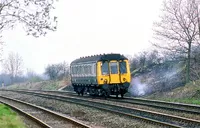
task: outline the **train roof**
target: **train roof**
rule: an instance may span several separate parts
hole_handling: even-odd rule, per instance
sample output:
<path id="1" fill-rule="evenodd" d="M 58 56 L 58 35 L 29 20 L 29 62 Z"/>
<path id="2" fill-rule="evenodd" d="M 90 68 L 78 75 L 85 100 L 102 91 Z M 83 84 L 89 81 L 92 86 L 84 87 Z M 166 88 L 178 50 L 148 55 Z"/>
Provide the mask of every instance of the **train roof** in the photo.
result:
<path id="1" fill-rule="evenodd" d="M 95 55 L 83 57 L 81 57 L 71 62 L 71 64 L 80 63 L 88 62 L 92 62 L 97 61 L 95 62 L 99 61 L 103 61 L 118 60 L 127 60 L 127 59 L 124 55 L 111 53 L 109 54 L 105 54 Z"/>

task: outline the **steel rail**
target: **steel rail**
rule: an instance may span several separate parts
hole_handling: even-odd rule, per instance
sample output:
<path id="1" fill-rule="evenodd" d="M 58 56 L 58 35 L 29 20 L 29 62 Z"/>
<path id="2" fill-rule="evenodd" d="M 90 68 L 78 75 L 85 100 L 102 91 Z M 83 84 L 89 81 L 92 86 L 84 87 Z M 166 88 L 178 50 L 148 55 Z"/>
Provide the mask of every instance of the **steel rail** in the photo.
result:
<path id="1" fill-rule="evenodd" d="M 52 128 L 52 127 L 45 123 L 41 120 L 35 117 L 20 109 L 10 104 L 3 101 L 0 101 L 0 103 L 4 104 L 14 110 L 25 116 L 34 122 L 35 122 L 40 126 L 44 128 Z"/>
<path id="2" fill-rule="evenodd" d="M 181 117 L 167 114 L 150 111 L 136 108 L 125 107 L 120 105 L 113 105 L 105 103 L 96 102 L 91 100 L 87 100 L 79 98 L 72 97 L 66 96 L 58 96 L 49 94 L 45 94 L 36 92 L 26 91 L 16 91 L 12 90 L 12 91 L 17 92 L 38 96 L 45 98 L 53 99 L 68 102 L 78 104 L 90 107 L 101 109 L 101 110 L 113 112 L 117 114 L 125 115 L 131 117 L 137 118 L 140 119 L 144 119 L 142 120 L 153 122 L 161 125 L 173 127 L 196 127 L 196 126 L 200 127 L 200 121 Z"/>
<path id="3" fill-rule="evenodd" d="M 26 105 L 30 107 L 32 107 L 45 112 L 55 116 L 59 118 L 64 120 L 65 121 L 69 122 L 74 125 L 78 127 L 85 128 L 91 128 L 91 127 L 77 120 L 70 118 L 58 113 L 42 107 L 22 101 L 15 99 L 3 96 L 0 96 L 0 97 L 1 98 L 12 101 L 12 102 L 16 102 L 21 104 Z M 43 121 L 20 109 L 16 107 L 15 106 L 8 103 L 4 101 L 3 101 L 0 99 L 1 104 L 2 103 L 9 106 L 14 109 L 18 111 L 31 119 L 38 123 L 43 127 L 48 128 L 54 128 Z"/>
<path id="4" fill-rule="evenodd" d="M 182 112 L 186 113 L 195 114 L 200 114 L 200 105 L 186 104 L 181 103 L 169 102 L 157 100 L 153 100 L 141 98 L 133 98 L 127 97 L 126 99 L 126 97 L 122 99 L 118 98 L 119 99 L 112 98 L 107 98 L 108 101 L 112 101 L 116 102 L 125 103 L 141 105 L 146 106 L 157 108 L 169 110 Z M 26 91 L 32 91 L 47 92 L 61 94 L 70 94 L 74 96 L 77 96 L 76 93 L 68 91 L 62 91 L 46 90 L 23 90 Z M 86 96 L 83 98 L 92 98 L 90 97 L 86 97 Z"/>

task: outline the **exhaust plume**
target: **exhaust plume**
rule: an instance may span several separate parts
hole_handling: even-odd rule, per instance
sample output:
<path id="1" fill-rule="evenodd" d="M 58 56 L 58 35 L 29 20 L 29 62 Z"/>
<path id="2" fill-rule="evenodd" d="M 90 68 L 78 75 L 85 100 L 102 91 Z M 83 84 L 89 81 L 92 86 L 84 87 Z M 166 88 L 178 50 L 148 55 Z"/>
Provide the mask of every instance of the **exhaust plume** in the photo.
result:
<path id="1" fill-rule="evenodd" d="M 129 94 L 130 92 L 131 96 L 141 96 L 145 95 L 147 89 L 147 85 L 145 83 L 141 83 L 140 78 L 135 77 L 137 78 L 132 78 L 131 84 L 129 90 Z"/>

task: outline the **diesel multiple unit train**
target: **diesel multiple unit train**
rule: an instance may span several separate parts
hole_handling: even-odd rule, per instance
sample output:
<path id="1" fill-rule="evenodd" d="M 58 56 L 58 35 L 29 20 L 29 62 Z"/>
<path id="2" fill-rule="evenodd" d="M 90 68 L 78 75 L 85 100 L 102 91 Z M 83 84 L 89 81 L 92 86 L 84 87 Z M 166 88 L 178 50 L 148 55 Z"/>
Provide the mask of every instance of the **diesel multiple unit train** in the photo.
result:
<path id="1" fill-rule="evenodd" d="M 120 94 L 122 98 L 126 92 L 127 92 L 130 85 L 131 77 L 129 63 L 128 59 L 124 56 L 120 54 L 115 54 L 111 53 L 113 54 L 108 54 L 98 55 L 83 57 L 77 59 L 71 62 L 70 66 L 70 70 L 71 82 L 75 92 L 82 95 L 88 93 L 91 95 L 96 96 L 103 96 L 108 97 L 111 95 L 116 95 L 117 98 Z"/>

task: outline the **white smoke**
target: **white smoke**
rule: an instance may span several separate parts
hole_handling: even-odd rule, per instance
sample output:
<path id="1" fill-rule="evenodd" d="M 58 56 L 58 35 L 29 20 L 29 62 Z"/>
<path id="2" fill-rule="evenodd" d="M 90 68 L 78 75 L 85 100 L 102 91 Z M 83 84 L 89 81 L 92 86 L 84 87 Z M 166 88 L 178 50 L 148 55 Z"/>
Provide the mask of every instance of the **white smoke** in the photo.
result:
<path id="1" fill-rule="evenodd" d="M 145 95 L 147 88 L 147 84 L 143 83 L 141 83 L 140 78 L 136 77 L 137 78 L 132 78 L 131 84 L 129 89 L 129 93 L 130 92 L 132 96 L 140 96 Z"/>
<path id="2" fill-rule="evenodd" d="M 165 73 L 163 74 L 165 74 L 164 77 L 165 79 L 169 79 L 177 75 L 180 71 L 176 69 L 171 70 L 173 71 L 169 71 Z"/>

